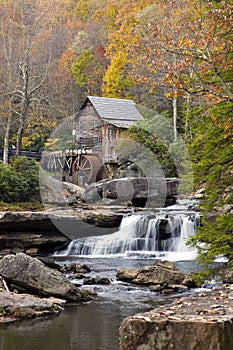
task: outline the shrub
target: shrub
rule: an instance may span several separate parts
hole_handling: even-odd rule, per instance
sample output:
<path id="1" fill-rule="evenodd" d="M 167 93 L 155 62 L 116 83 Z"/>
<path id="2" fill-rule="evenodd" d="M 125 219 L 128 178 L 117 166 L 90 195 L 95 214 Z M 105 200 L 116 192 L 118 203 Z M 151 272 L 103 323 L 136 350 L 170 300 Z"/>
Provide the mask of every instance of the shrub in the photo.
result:
<path id="1" fill-rule="evenodd" d="M 33 160 L 26 157 L 18 157 L 11 160 L 10 165 L 7 167 L 0 165 L 0 201 L 6 202 L 8 203 L 17 202 L 38 201 L 40 197 L 39 196 L 39 168 L 37 162 Z"/>

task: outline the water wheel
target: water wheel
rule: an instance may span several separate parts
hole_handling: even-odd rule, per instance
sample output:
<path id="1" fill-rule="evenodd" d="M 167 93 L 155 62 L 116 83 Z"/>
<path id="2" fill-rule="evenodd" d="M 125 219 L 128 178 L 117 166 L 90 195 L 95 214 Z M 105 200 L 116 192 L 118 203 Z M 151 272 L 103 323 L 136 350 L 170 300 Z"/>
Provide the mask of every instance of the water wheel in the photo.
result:
<path id="1" fill-rule="evenodd" d="M 102 166 L 102 164 L 100 160 L 97 156 L 91 155 L 80 155 L 74 160 L 73 165 L 73 172 L 77 171 L 78 173 L 78 178 L 81 179 L 82 177 L 82 182 L 85 183 L 90 183 L 98 181 L 98 173 L 99 173 Z"/>

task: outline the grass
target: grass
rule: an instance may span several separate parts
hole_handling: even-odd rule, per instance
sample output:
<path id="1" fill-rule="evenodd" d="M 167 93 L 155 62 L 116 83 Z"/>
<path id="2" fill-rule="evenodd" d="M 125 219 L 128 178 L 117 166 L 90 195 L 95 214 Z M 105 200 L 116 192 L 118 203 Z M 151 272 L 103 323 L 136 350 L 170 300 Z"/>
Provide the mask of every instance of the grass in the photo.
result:
<path id="1" fill-rule="evenodd" d="M 12 203 L 0 202 L 0 211 L 38 211 L 45 210 L 44 206 L 42 203 L 38 202 L 26 202 Z"/>

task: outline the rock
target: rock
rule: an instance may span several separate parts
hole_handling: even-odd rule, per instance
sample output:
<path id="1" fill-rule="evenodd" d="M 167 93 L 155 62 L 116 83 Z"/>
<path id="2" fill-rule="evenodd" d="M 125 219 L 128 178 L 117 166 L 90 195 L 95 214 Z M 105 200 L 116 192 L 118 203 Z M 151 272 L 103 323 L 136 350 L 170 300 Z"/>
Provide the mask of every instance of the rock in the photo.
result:
<path id="1" fill-rule="evenodd" d="M 95 278 L 91 277 L 86 277 L 88 278 L 84 278 L 83 283 L 85 285 L 93 285 L 95 284 L 108 285 L 110 284 L 110 280 L 108 278 L 98 277 Z"/>
<path id="2" fill-rule="evenodd" d="M 116 276 L 117 279 L 122 281 L 125 282 L 132 282 L 137 276 L 139 269 L 121 269 L 123 270 L 118 270 Z"/>
<path id="3" fill-rule="evenodd" d="M 11 321 L 17 319 L 42 316 L 47 316 L 54 313 L 58 313 L 62 310 L 62 306 L 65 302 L 64 300 L 55 298 L 41 298 L 34 296 L 26 294 L 20 294 L 12 293 L 4 291 L 0 291 L 0 322 Z"/>
<path id="4" fill-rule="evenodd" d="M 30 248 L 28 249 L 27 249 L 25 253 L 28 255 L 37 255 L 38 253 L 38 248 Z"/>
<path id="5" fill-rule="evenodd" d="M 72 263 L 68 264 L 65 268 L 66 272 L 75 272 L 73 273 L 77 272 L 77 267 L 76 263 Z"/>
<path id="6" fill-rule="evenodd" d="M 87 277 L 83 274 L 81 273 L 75 273 L 77 274 L 73 274 L 72 277 L 74 279 L 83 279 Z"/>
<path id="7" fill-rule="evenodd" d="M 107 285 L 109 285 L 111 282 L 108 278 L 104 277 L 97 277 L 96 279 L 95 277 L 96 284 Z"/>
<path id="8" fill-rule="evenodd" d="M 163 288 L 164 287 L 159 284 L 155 285 L 153 285 L 149 286 L 150 291 L 155 292 L 162 292 Z"/>
<path id="9" fill-rule="evenodd" d="M 222 276 L 223 283 L 226 283 L 233 284 L 233 271 L 229 269 L 227 270 L 222 271 L 224 272 L 220 272 L 221 278 Z"/>
<path id="10" fill-rule="evenodd" d="M 70 204 L 71 203 L 75 203 L 79 200 L 81 200 L 82 201 L 85 190 L 85 188 L 69 182 L 62 182 L 62 186 L 64 195 L 68 198 Z"/>
<path id="11" fill-rule="evenodd" d="M 114 212 L 107 209 L 80 209 L 60 209 L 32 212 L 28 211 L 14 212 L 0 212 L 0 250 L 20 248 L 24 252 L 30 248 L 38 249 L 38 254 L 46 253 L 50 253 L 63 248 L 72 240 L 82 237 L 88 237 L 94 235 L 100 235 L 115 232 L 120 225 L 123 214 Z"/>
<path id="12" fill-rule="evenodd" d="M 159 285 L 164 289 L 168 285 L 183 285 L 189 287 L 195 287 L 196 285 L 195 281 L 188 275 L 183 273 L 179 271 L 173 263 L 168 261 L 159 261 L 154 264 L 138 269 L 127 269 L 119 270 L 116 275 L 117 279 L 124 281 L 142 285 Z"/>
<path id="13" fill-rule="evenodd" d="M 223 316 L 217 320 L 213 316 L 204 320 L 199 317 L 192 316 L 184 317 L 156 317 L 144 315 L 138 315 L 125 320 L 120 329 L 120 350 L 150 350 L 154 349 L 167 350 L 171 349 L 174 350 L 212 350 L 216 349 L 229 350 L 233 349 L 232 323 L 233 317 Z"/>
<path id="14" fill-rule="evenodd" d="M 53 177 L 48 175 L 48 173 L 45 174 L 41 173 L 40 181 L 40 190 L 43 203 L 55 204 L 60 205 L 77 203 L 78 200 L 82 200 L 83 194 L 85 189 L 84 188 L 69 182 L 62 182 L 58 180 Z"/>
<path id="15" fill-rule="evenodd" d="M 86 277 L 88 278 L 84 278 L 83 283 L 85 285 L 91 285 L 96 284 L 96 282 L 95 278 L 91 277 Z"/>
<path id="16" fill-rule="evenodd" d="M 233 349 L 233 334 L 232 330 L 233 314 L 233 288 L 225 286 L 218 290 L 214 290 L 210 292 L 192 295 L 188 297 L 179 298 L 171 304 L 167 305 L 163 305 L 149 312 L 139 314 L 126 318 L 122 323 L 119 330 L 120 340 L 120 350 L 150 350 L 154 349 L 167 350 L 171 349 L 176 350 L 213 350 L 217 349 L 225 350 L 229 350 Z"/>
<path id="17" fill-rule="evenodd" d="M 56 270 L 60 270 L 61 268 L 62 267 L 58 264 L 54 262 L 54 258 L 48 257 L 38 257 L 37 259 L 41 261 L 43 263 L 48 267 Z"/>
<path id="18" fill-rule="evenodd" d="M 202 187 L 198 189 L 194 192 L 193 192 L 191 196 L 193 197 L 191 198 L 198 199 L 203 199 L 205 196 L 205 187 Z"/>
<path id="19" fill-rule="evenodd" d="M 91 272 L 91 269 L 85 264 L 83 264 L 81 265 L 76 268 L 76 272 L 79 273 L 87 273 Z"/>
<path id="20" fill-rule="evenodd" d="M 150 291 L 157 292 L 162 292 L 166 294 L 171 293 L 182 293 L 187 291 L 188 289 L 188 287 L 183 285 L 175 284 L 167 285 L 163 285 L 157 284 L 159 285 L 153 285 L 149 286 Z"/>
<path id="21" fill-rule="evenodd" d="M 91 269 L 85 264 L 83 264 L 79 266 L 75 263 L 71 263 L 67 265 L 62 268 L 62 272 L 75 273 L 80 274 L 87 273 L 91 272 Z"/>
<path id="22" fill-rule="evenodd" d="M 70 301 L 88 301 L 92 299 L 88 292 L 78 289 L 70 282 L 58 271 L 48 268 L 39 260 L 21 253 L 14 255 L 7 255 L 0 260 L 0 273 L 7 281 L 25 289 L 30 292 L 41 296 L 53 296 Z"/>
<path id="23" fill-rule="evenodd" d="M 123 178 L 110 180 L 102 180 L 95 184 L 88 187 L 84 193 L 83 198 L 86 203 L 94 203 L 102 201 L 111 200 L 115 202 L 113 203 L 124 204 L 131 202 L 135 206 L 140 206 L 144 208 L 145 204 L 158 207 L 175 204 L 178 193 L 178 188 L 179 180 L 175 178 L 156 178 L 134 177 Z"/>

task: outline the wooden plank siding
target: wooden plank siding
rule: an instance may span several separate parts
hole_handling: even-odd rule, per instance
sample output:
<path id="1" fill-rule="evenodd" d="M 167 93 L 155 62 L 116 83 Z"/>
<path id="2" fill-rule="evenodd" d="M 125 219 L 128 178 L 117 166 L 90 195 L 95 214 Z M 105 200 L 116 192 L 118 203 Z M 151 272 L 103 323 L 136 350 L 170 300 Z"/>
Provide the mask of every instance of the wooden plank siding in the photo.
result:
<path id="1" fill-rule="evenodd" d="M 116 161 L 117 159 L 115 152 L 115 147 L 118 139 L 120 135 L 120 131 L 117 127 L 102 120 L 99 116 L 90 102 L 86 104 L 85 108 L 81 110 L 77 119 L 76 120 L 76 140 L 77 148 L 84 146 L 92 148 L 94 153 L 98 153 L 102 159 L 103 163 Z"/>

